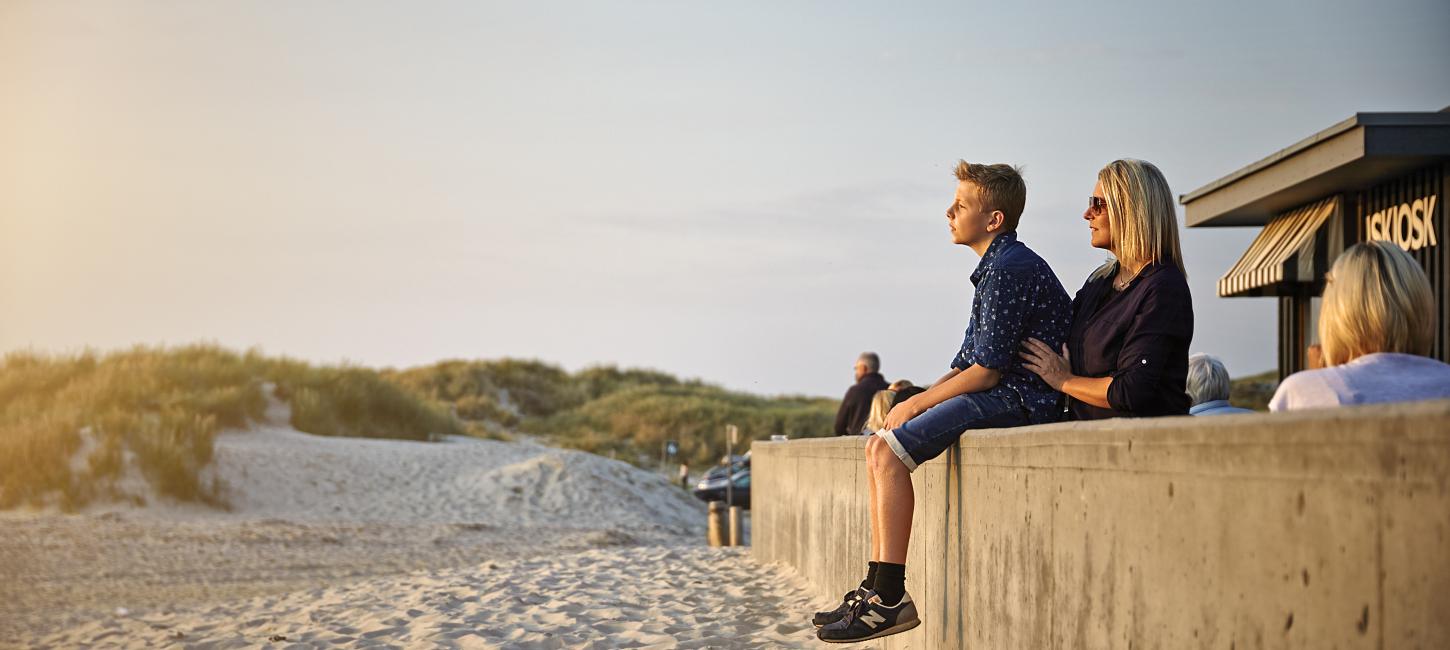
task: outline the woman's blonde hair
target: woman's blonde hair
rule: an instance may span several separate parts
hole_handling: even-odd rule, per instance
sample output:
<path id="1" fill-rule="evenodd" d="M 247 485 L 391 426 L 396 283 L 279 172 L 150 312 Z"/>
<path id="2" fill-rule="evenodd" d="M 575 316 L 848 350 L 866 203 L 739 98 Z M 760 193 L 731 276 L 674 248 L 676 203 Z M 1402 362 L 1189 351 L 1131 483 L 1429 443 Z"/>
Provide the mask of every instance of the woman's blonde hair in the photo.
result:
<path id="1" fill-rule="evenodd" d="M 1376 352 L 1395 352 L 1428 356 L 1432 348 L 1435 330 L 1434 298 L 1427 275 L 1418 263 L 1400 247 L 1390 242 L 1372 241 L 1353 245 L 1339 256 L 1326 276 L 1318 328 L 1324 362 L 1328 366 L 1343 364 L 1360 356 Z"/>
<path id="2" fill-rule="evenodd" d="M 1173 196 L 1165 178 L 1159 169 L 1149 162 L 1133 159 L 1120 159 L 1110 163 L 1099 172 L 1098 179 L 1102 186 L 1107 205 L 1108 224 L 1111 231 L 1113 253 L 1122 264 L 1135 269 L 1154 262 L 1172 263 L 1186 276 L 1182 260 Z"/>
<path id="3" fill-rule="evenodd" d="M 896 390 L 887 389 L 878 391 L 874 395 L 868 418 L 865 425 L 865 431 L 873 433 L 885 427 L 885 420 L 891 409 Z"/>

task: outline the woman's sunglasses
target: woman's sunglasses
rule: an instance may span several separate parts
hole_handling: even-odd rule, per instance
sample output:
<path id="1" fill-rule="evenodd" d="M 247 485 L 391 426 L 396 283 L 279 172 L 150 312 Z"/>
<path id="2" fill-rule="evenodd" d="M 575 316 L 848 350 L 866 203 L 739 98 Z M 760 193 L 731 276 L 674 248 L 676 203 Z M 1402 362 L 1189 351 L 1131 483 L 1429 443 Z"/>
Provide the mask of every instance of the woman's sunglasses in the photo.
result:
<path id="1" fill-rule="evenodd" d="M 1107 204 L 1106 200 L 1104 198 L 1095 196 L 1090 196 L 1088 200 L 1089 202 L 1088 210 L 1095 214 L 1099 214 L 1106 210 Z"/>

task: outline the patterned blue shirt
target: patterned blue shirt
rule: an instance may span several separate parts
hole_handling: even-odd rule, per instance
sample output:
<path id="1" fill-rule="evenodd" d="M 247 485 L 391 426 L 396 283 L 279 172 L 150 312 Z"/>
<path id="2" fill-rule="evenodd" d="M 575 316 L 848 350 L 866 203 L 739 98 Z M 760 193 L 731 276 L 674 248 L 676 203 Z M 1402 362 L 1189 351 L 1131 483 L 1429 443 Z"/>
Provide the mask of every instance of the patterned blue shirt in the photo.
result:
<path id="1" fill-rule="evenodd" d="M 1052 422 L 1059 419 L 1058 394 L 1024 366 L 1020 355 L 1022 343 L 1028 338 L 1036 338 L 1059 352 L 1068 334 L 1071 317 L 1071 302 L 1061 284 L 1046 262 L 1024 244 L 1018 241 L 1015 232 L 1007 232 L 994 238 L 971 276 L 975 288 L 971 316 L 961 349 L 951 363 L 952 368 L 964 370 L 974 364 L 1001 372 L 999 383 L 988 393 L 1023 404 L 1032 423 Z"/>

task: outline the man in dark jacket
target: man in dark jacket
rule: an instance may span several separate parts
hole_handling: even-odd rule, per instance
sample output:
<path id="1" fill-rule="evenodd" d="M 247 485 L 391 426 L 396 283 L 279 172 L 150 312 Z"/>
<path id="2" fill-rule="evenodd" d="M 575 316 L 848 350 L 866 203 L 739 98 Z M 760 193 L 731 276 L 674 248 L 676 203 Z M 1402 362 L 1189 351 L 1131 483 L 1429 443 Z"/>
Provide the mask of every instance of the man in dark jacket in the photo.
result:
<path id="1" fill-rule="evenodd" d="M 877 391 L 888 389 L 888 384 L 878 370 L 880 363 L 878 355 L 872 352 L 863 352 L 855 363 L 855 376 L 857 383 L 850 388 L 843 399 L 835 419 L 835 435 L 860 435 L 870 412 L 872 401 Z"/>

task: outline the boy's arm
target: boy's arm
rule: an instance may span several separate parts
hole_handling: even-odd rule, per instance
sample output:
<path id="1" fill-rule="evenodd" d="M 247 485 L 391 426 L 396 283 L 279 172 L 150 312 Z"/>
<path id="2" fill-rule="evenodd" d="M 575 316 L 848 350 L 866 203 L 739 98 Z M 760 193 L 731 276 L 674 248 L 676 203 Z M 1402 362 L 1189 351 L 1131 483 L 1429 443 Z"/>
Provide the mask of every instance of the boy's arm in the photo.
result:
<path id="1" fill-rule="evenodd" d="M 926 388 L 930 388 L 943 383 L 951 379 L 963 371 L 962 369 L 953 367 L 944 375 L 935 382 Z"/>
<path id="2" fill-rule="evenodd" d="M 973 364 L 964 370 L 954 369 L 925 391 L 914 396 L 899 404 L 888 413 L 884 427 L 889 430 L 893 430 L 928 409 L 951 398 L 965 393 L 986 391 L 996 386 L 1000 379 L 1000 371 Z"/>

